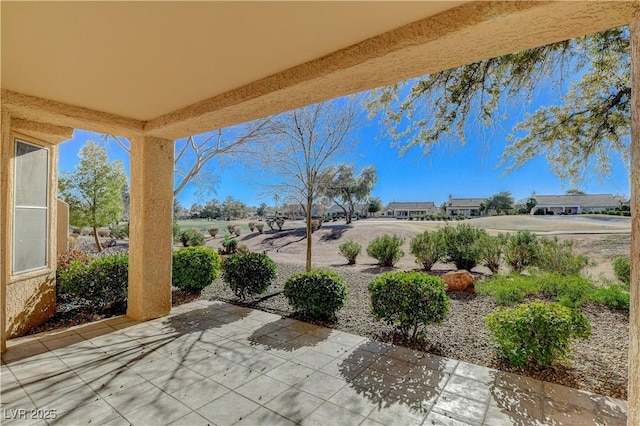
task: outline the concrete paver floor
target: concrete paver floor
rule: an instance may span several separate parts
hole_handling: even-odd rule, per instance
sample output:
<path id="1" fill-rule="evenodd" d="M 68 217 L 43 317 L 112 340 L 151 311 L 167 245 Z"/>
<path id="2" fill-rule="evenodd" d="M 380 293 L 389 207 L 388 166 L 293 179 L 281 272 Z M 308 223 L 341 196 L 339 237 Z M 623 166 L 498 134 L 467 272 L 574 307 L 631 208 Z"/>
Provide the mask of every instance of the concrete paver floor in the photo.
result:
<path id="1" fill-rule="evenodd" d="M 143 323 L 120 317 L 59 331 L 10 340 L 1 367 L 1 424 L 184 425 L 447 425 L 545 425 L 549 424 L 586 425 L 594 424 L 621 425 L 626 423 L 627 403 L 623 401 L 383 343 L 343 332 L 221 302 L 197 301 L 174 308 L 170 316 Z"/>

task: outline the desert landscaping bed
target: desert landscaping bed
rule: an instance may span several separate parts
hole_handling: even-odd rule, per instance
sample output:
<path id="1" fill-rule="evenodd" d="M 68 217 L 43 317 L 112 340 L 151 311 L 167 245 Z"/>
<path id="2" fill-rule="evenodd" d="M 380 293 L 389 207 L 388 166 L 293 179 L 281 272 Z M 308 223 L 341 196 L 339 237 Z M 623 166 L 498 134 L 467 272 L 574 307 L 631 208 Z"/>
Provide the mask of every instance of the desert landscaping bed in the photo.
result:
<path id="1" fill-rule="evenodd" d="M 574 357 L 571 368 L 558 368 L 529 372 L 498 363 L 494 358 L 494 350 L 484 323 L 486 315 L 498 306 L 492 299 L 467 292 L 451 292 L 449 314 L 441 325 L 427 327 L 426 341 L 414 342 L 403 342 L 395 339 L 392 328 L 375 320 L 371 313 L 368 285 L 382 270 L 373 265 L 353 267 L 349 266 L 325 268 L 335 271 L 344 278 L 348 288 L 348 297 L 346 305 L 339 313 L 336 323 L 321 323 L 323 325 L 344 331 L 426 351 L 434 354 L 509 371 L 626 400 L 627 390 L 628 312 L 614 310 L 594 304 L 586 304 L 581 309 L 589 318 L 592 328 L 591 338 L 574 344 Z M 302 265 L 279 262 L 278 267 L 278 278 L 267 294 L 242 302 L 237 299 L 222 280 L 218 279 L 201 293 L 203 298 L 224 300 L 288 316 L 294 314 L 281 293 L 285 281 L 291 274 L 305 271 Z"/>

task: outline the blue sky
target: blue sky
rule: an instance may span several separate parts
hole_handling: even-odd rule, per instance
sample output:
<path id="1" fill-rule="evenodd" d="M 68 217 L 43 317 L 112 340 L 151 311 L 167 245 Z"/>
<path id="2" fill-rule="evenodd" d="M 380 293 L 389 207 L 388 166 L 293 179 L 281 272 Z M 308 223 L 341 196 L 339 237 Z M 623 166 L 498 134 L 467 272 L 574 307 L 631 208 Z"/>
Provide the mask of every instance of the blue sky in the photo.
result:
<path id="1" fill-rule="evenodd" d="M 505 170 L 496 168 L 500 160 L 510 128 L 517 120 L 517 116 L 504 122 L 500 128 L 490 129 L 491 141 L 486 142 L 483 129 L 469 129 L 467 135 L 468 145 L 444 149 L 438 148 L 426 157 L 418 147 L 400 157 L 397 149 L 392 147 L 390 137 L 385 135 L 377 120 L 369 121 L 363 111 L 363 125 L 354 135 L 359 142 L 357 151 L 346 158 L 336 161 L 354 163 L 357 171 L 368 165 L 376 166 L 378 174 L 378 181 L 371 195 L 381 198 L 384 204 L 394 201 L 433 201 L 438 205 L 445 201 L 451 193 L 455 198 L 476 197 L 487 197 L 502 191 L 510 191 L 516 200 L 528 198 L 534 190 L 539 194 L 561 194 L 570 188 L 569 182 L 560 181 L 552 172 L 543 156 L 535 158 L 516 171 L 503 176 Z M 203 204 L 211 198 L 223 200 L 229 195 L 251 206 L 256 206 L 263 202 L 273 206 L 274 200 L 269 196 L 263 195 L 264 190 L 246 180 L 246 172 L 243 165 L 236 162 L 216 166 L 218 178 L 217 193 L 199 198 L 197 188 L 192 185 L 185 188 L 178 196 L 182 205 L 188 208 L 194 203 Z M 600 179 L 595 178 L 584 181 L 579 189 L 589 193 L 609 193 L 629 196 L 629 175 L 621 160 L 615 156 L 610 176 Z M 78 160 L 78 151 L 86 141 L 102 141 L 101 134 L 76 129 L 73 139 L 60 145 L 60 171 L 73 169 Z M 128 174 L 129 169 L 128 155 L 114 143 L 107 145 L 109 160 L 122 159 Z M 549 103 L 543 96 L 536 104 Z"/>

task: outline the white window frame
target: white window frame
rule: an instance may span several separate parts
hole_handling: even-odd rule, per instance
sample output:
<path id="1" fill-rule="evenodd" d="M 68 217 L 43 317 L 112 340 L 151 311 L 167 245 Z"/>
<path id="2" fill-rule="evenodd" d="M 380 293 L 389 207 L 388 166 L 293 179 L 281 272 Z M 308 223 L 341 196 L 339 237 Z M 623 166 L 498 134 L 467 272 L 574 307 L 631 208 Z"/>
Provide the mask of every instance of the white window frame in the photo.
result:
<path id="1" fill-rule="evenodd" d="M 50 149 L 44 146 L 29 141 L 16 135 L 13 139 L 14 160 L 12 177 L 13 181 L 13 200 L 12 205 L 13 219 L 12 258 L 11 273 L 13 276 L 20 275 L 49 268 L 50 264 L 49 242 L 50 230 L 50 215 L 51 155 Z M 31 146 L 46 151 L 46 174 L 45 201 L 44 206 L 17 205 L 17 177 L 18 173 L 16 161 L 19 143 Z M 18 209 L 30 209 L 44 211 L 46 219 L 44 234 L 44 242 L 45 246 L 44 255 L 45 257 L 44 264 L 29 269 L 21 270 L 16 270 L 16 255 L 18 251 L 16 233 L 18 222 Z"/>

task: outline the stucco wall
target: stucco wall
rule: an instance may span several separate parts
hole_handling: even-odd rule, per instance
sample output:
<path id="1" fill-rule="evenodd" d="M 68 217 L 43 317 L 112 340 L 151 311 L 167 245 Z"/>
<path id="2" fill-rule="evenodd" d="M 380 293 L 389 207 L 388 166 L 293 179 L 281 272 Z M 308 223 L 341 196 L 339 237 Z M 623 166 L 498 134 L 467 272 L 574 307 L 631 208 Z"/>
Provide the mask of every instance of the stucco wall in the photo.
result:
<path id="1" fill-rule="evenodd" d="M 14 282 L 8 285 L 6 291 L 6 296 L 7 300 L 6 311 L 7 320 L 6 325 L 6 334 L 8 338 L 16 337 L 22 335 L 32 328 L 42 323 L 55 313 L 56 305 L 55 272 L 50 271 L 46 273 L 23 280 Z"/>

